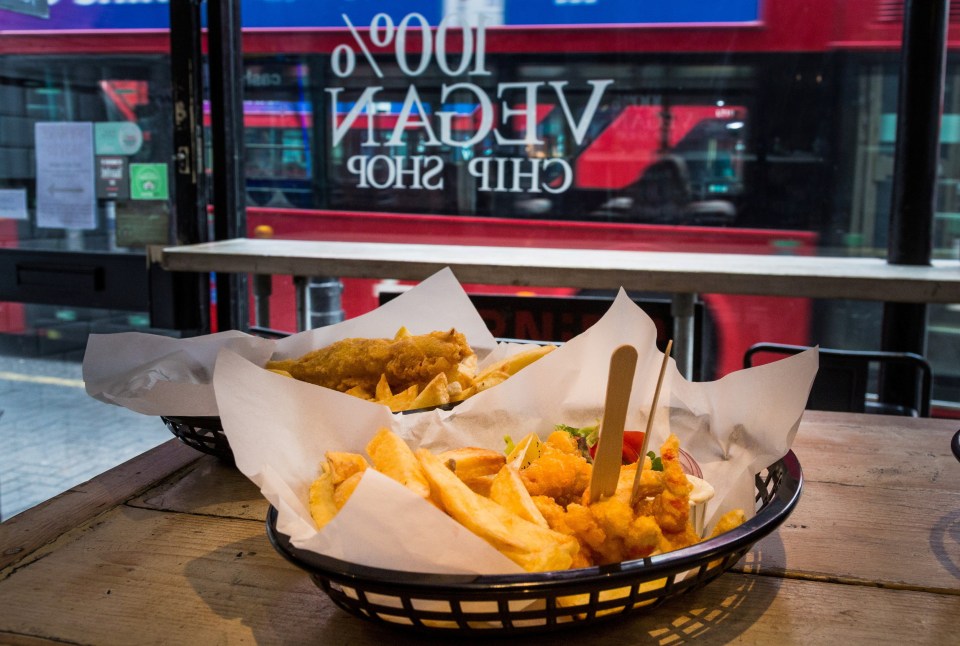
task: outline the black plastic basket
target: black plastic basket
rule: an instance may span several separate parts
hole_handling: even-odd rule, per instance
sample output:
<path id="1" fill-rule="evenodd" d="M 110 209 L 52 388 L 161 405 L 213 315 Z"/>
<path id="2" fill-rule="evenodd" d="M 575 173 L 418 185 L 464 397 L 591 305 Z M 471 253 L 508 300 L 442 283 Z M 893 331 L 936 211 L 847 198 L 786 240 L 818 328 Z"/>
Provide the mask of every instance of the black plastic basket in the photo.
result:
<path id="1" fill-rule="evenodd" d="M 218 416 L 198 416 L 194 417 L 180 416 L 161 416 L 162 420 L 167 427 L 176 437 L 189 446 L 197 450 L 217 457 L 229 464 L 235 464 L 235 459 L 223 428 L 221 420 Z M 433 407 L 405 411 L 401 414 L 411 414 L 425 412 L 436 409 L 450 410 L 460 402 L 454 402 Z"/>
<path id="2" fill-rule="evenodd" d="M 545 632 L 651 610 L 669 599 L 702 587 L 738 562 L 756 542 L 776 529 L 796 507 L 802 488 L 802 469 L 792 451 L 756 477 L 757 514 L 740 527 L 699 544 L 662 555 L 612 565 L 553 572 L 512 575 L 458 575 L 414 573 L 361 566 L 294 547 L 276 528 L 277 512 L 272 506 L 267 515 L 267 534 L 275 549 L 292 563 L 308 572 L 316 584 L 342 609 L 358 617 L 377 623 L 415 632 L 447 633 L 462 632 L 479 635 Z"/>
<path id="3" fill-rule="evenodd" d="M 193 417 L 171 416 L 162 416 L 161 418 L 169 430 L 184 443 L 197 450 L 217 457 L 227 463 L 234 464 L 235 459 L 223 429 L 219 416 L 203 416 Z"/>

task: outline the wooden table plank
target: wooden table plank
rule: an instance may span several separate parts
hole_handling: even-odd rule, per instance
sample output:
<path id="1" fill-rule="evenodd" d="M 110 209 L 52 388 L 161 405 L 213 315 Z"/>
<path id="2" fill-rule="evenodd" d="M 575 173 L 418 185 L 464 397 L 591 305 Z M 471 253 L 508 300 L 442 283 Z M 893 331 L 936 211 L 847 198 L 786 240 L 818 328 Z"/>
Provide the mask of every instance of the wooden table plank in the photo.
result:
<path id="1" fill-rule="evenodd" d="M 441 269 L 451 267 L 461 282 L 529 286 L 640 290 L 679 293 L 721 293 L 933 303 L 960 303 L 960 261 L 937 261 L 931 266 L 895 266 L 881 259 L 762 255 L 537 248 L 249 239 L 232 240 L 165 248 L 159 251 L 161 266 L 172 271 L 213 271 L 242 273 L 422 280 Z"/>
<path id="2" fill-rule="evenodd" d="M 38 640 L 95 644 L 224 643 L 290 644 L 308 643 L 360 644 L 364 643 L 423 644 L 423 638 L 372 625 L 338 610 L 303 574 L 276 554 L 266 539 L 261 522 L 119 507 L 88 527 L 62 539 L 58 550 L 17 570 L 0 583 L 0 642 L 34 643 Z M 624 644 L 656 643 L 667 644 L 698 638 L 714 643 L 877 643 L 944 644 L 956 636 L 955 620 L 960 614 L 960 596 L 834 584 L 728 573 L 698 592 L 672 601 L 647 615 L 614 620 L 589 629 L 591 643 Z M 556 644 L 556 635 L 526 637 L 524 644 Z"/>
<path id="3" fill-rule="evenodd" d="M 862 414 L 843 414 L 806 410 L 792 447 L 802 466 L 805 480 L 864 486 L 874 486 L 899 490 L 904 488 L 960 492 L 960 468 L 950 449 L 950 439 L 960 425 L 960 420 L 930 419 Z"/>
<path id="4" fill-rule="evenodd" d="M 230 518 L 240 518 L 262 522 L 265 520 L 269 504 L 256 486 L 234 466 L 225 464 L 212 456 L 205 456 L 187 468 L 178 479 L 166 482 L 134 499 L 128 504 L 152 509 L 209 515 Z"/>
<path id="5" fill-rule="evenodd" d="M 861 583 L 891 587 L 960 594 L 960 543 L 956 538 L 960 530 L 960 491 L 952 492 L 905 489 L 894 496 L 889 491 L 877 488 L 815 482 L 807 482 L 798 506 L 778 531 L 759 542 L 740 565 L 744 571 Z"/>
<path id="6" fill-rule="evenodd" d="M 424 640 L 356 619 L 336 608 L 303 573 L 277 555 L 266 539 L 263 520 L 267 506 L 253 484 L 236 471 L 173 440 L 153 451 L 147 462 L 132 461 L 42 506 L 0 525 L 1 546 L 24 546 L 16 562 L 0 571 L 0 642 L 25 645 L 64 643 L 362 643 L 421 644 Z M 805 489 L 797 510 L 778 531 L 760 542 L 737 569 L 698 592 L 673 601 L 650 614 L 601 624 L 582 634 L 601 644 L 676 643 L 698 638 L 713 643 L 952 643 L 960 610 L 960 491 L 956 462 L 946 462 L 954 422 L 829 413 L 806 413 L 794 445 L 805 471 Z M 524 644 L 556 644 L 556 635 L 525 637 Z"/>
<path id="7" fill-rule="evenodd" d="M 0 524 L 0 575 L 9 567 L 78 525 L 128 499 L 164 477 L 200 458 L 203 455 L 174 438 L 105 473 Z"/>

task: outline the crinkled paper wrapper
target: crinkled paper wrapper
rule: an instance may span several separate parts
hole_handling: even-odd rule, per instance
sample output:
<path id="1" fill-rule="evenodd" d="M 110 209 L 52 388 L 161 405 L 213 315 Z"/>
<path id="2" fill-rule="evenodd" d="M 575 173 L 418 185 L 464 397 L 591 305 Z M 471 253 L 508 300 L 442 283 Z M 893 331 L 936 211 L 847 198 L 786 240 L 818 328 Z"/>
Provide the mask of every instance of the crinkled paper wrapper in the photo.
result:
<path id="1" fill-rule="evenodd" d="M 636 346 L 639 356 L 626 428 L 644 429 L 663 356 L 655 347 L 656 331 L 653 321 L 621 290 L 606 314 L 594 326 L 499 385 L 446 410 L 394 415 L 384 406 L 271 373 L 259 362 L 224 346 L 216 360 L 213 380 L 220 417 L 239 469 L 253 481 L 278 512 L 277 530 L 289 536 L 293 545 L 356 564 L 416 572 L 497 574 L 521 572 L 519 567 L 455 521 L 396 482 L 369 469 L 346 505 L 322 531 L 317 531 L 307 505 L 309 489 L 328 450 L 365 453 L 364 447 L 381 427 L 389 427 L 415 448 L 424 447 L 435 452 L 472 445 L 502 451 L 506 434 L 516 441 L 532 431 L 545 439 L 559 422 L 583 427 L 601 419 L 610 355 L 622 343 Z M 649 446 L 656 451 L 670 432 L 676 433 L 683 448 L 694 457 L 717 493 L 706 509 L 706 527 L 727 510 L 738 508 L 754 514 L 754 476 L 787 453 L 797 430 L 818 365 L 816 349 L 777 362 L 733 373 L 715 382 L 686 382 L 670 359 Z M 480 355 L 480 367 L 524 347 L 495 342 L 448 269 L 443 271 L 377 310 L 362 317 L 277 342 L 277 356 L 297 356 L 340 338 L 392 336 L 401 325 L 416 334 L 457 326 Z"/>
<path id="2" fill-rule="evenodd" d="M 236 330 L 198 337 L 181 339 L 152 334 L 133 332 L 110 334 L 93 334 L 89 336 L 82 368 L 86 391 L 93 398 L 146 415 L 171 416 L 217 416 L 218 412 L 212 381 L 213 371 L 218 351 L 226 348 L 256 363 L 265 363 L 274 351 L 274 341 L 255 337 Z"/>

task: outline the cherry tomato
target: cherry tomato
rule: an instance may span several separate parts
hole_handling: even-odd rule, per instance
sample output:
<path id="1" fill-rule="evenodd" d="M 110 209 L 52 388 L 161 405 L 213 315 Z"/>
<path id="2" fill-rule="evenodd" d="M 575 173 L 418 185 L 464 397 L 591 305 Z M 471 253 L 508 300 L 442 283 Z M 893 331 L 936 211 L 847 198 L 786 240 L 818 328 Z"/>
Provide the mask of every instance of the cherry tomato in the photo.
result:
<path id="1" fill-rule="evenodd" d="M 641 431 L 624 431 L 622 450 L 622 464 L 631 464 L 637 462 L 640 456 L 640 452 L 643 447 L 645 432 Z M 595 444 L 589 448 L 590 456 L 595 459 L 597 445 Z"/>
<path id="2" fill-rule="evenodd" d="M 624 464 L 629 464 L 637 462 L 640 458 L 640 453 L 643 447 L 645 432 L 641 431 L 625 431 L 624 434 L 622 452 L 622 460 Z"/>

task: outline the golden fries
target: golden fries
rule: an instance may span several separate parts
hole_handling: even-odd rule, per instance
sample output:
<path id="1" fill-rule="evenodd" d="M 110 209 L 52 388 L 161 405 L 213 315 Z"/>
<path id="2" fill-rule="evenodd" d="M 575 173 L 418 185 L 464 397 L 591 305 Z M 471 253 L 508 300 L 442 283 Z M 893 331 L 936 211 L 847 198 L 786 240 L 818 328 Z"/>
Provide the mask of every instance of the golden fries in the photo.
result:
<path id="1" fill-rule="evenodd" d="M 357 472 L 352 475 L 334 488 L 333 497 L 333 501 L 335 506 L 338 511 L 344 506 L 358 485 L 363 475 L 363 472 Z"/>
<path id="2" fill-rule="evenodd" d="M 402 326 L 392 339 L 345 339 L 296 359 L 270 360 L 264 367 L 271 372 L 328 387 L 365 400 L 385 405 L 393 412 L 426 409 L 464 400 L 473 395 L 501 383 L 555 348 L 551 345 L 539 346 L 519 352 L 488 367 L 478 374 L 478 357 L 466 343 L 463 335 L 454 330 L 415 336 Z"/>
<path id="3" fill-rule="evenodd" d="M 376 388 L 375 396 L 376 400 L 387 400 L 393 396 L 392 392 L 385 374 L 382 374 Z"/>
<path id="4" fill-rule="evenodd" d="M 399 436 L 383 427 L 365 447 L 371 458 L 373 468 L 400 482 L 419 495 L 431 500 L 431 493 L 449 515 L 496 548 L 527 571 L 544 571 L 569 568 L 579 547 L 575 539 L 549 529 L 530 499 L 514 470 L 504 466 L 505 458 L 493 451 L 471 448 L 448 452 L 442 457 L 421 449 L 415 454 Z M 321 475 L 311 485 L 309 493 L 309 509 L 318 529 L 322 529 L 346 503 L 368 466 L 362 455 L 328 451 Z M 498 497 L 527 514 L 531 508 L 540 519 L 529 520 L 494 500 L 475 493 L 452 469 L 458 463 L 461 473 L 475 478 L 488 477 L 497 463 L 503 480 Z"/>
<path id="5" fill-rule="evenodd" d="M 368 463 L 361 455 L 352 453 L 327 451 L 326 455 L 327 465 L 331 473 L 333 486 L 337 486 L 357 473 L 361 473 L 368 468 Z"/>
<path id="6" fill-rule="evenodd" d="M 309 491 L 309 509 L 312 517 L 318 528 L 322 529 L 336 514 L 338 509 L 334 501 L 334 493 L 335 489 L 331 470 L 324 465 L 322 474 L 312 484 Z"/>
<path id="7" fill-rule="evenodd" d="M 311 516 L 319 529 L 328 523 L 345 503 L 368 467 L 366 460 L 358 454 L 328 451 L 325 456 L 327 461 L 321 466 L 322 473 L 310 486 L 308 504 Z"/>
<path id="8" fill-rule="evenodd" d="M 486 378 L 497 373 L 503 373 L 507 377 L 514 375 L 522 369 L 556 349 L 556 346 L 550 345 L 542 345 L 526 350 L 521 351 L 514 354 L 485 368 L 476 378 L 478 382 L 482 381 Z"/>
<path id="9" fill-rule="evenodd" d="M 505 457 L 499 452 L 487 449 L 471 447 L 451 450 L 440 453 L 438 456 L 464 483 L 478 494 L 488 496 L 494 478 L 506 462 Z"/>
<path id="10" fill-rule="evenodd" d="M 382 428 L 366 446 L 366 450 L 372 459 L 373 467 L 378 471 L 402 484 L 426 499 L 430 499 L 431 487 L 419 462 L 413 452 L 401 438 L 386 428 Z"/>
<path id="11" fill-rule="evenodd" d="M 489 494 L 490 499 L 496 502 L 524 519 L 544 527 L 549 527 L 548 523 L 534 503 L 519 474 L 518 470 L 509 465 L 504 465 L 493 479 Z"/>
<path id="12" fill-rule="evenodd" d="M 416 400 L 418 388 L 414 385 L 401 392 L 381 400 L 376 401 L 389 407 L 392 412 L 398 412 L 412 409 L 415 398 Z"/>
<path id="13" fill-rule="evenodd" d="M 527 571 L 536 572 L 569 568 L 579 547 L 575 539 L 524 519 L 497 503 L 474 492 L 465 484 L 435 455 L 424 449 L 419 449 L 416 454 L 445 511 L 456 520 Z"/>
<path id="14" fill-rule="evenodd" d="M 450 399 L 448 388 L 448 381 L 445 373 L 439 373 L 417 396 L 409 407 L 414 410 L 438 406 L 449 403 Z"/>

